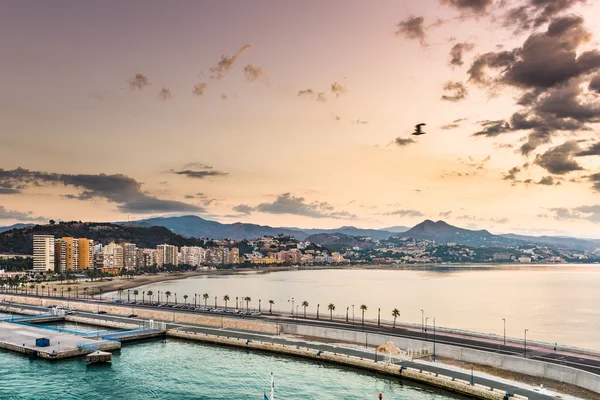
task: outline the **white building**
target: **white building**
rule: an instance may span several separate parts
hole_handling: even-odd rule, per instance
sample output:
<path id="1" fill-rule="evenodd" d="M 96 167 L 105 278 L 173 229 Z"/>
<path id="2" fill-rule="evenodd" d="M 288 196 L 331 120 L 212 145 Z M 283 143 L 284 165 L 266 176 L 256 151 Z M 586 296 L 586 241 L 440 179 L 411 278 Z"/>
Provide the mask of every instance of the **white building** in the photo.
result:
<path id="1" fill-rule="evenodd" d="M 522 256 L 518 258 L 519 263 L 531 263 L 532 261 L 531 257 Z"/>
<path id="2" fill-rule="evenodd" d="M 157 250 L 162 251 L 163 253 L 163 264 L 176 265 L 174 266 L 178 265 L 178 247 L 176 246 L 166 244 L 162 244 L 157 246 Z"/>
<path id="3" fill-rule="evenodd" d="M 123 247 L 113 242 L 103 247 L 102 251 L 103 257 L 103 268 L 123 268 Z"/>
<path id="4" fill-rule="evenodd" d="M 33 270 L 39 272 L 54 271 L 55 241 L 54 236 L 50 235 L 33 235 Z"/>
<path id="5" fill-rule="evenodd" d="M 205 260 L 205 249 L 201 247 L 192 246 L 192 247 L 185 246 L 181 248 L 181 257 L 179 261 L 182 264 L 194 266 L 200 266 Z"/>

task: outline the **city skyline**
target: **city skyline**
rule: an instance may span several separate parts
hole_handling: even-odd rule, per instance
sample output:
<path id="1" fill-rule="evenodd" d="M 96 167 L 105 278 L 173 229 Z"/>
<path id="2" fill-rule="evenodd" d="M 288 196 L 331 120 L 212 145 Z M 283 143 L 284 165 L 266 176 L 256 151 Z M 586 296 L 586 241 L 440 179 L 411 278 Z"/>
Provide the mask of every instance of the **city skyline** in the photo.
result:
<path id="1" fill-rule="evenodd" d="M 0 46 L 4 51 L 2 76 L 6 89 L 0 92 L 0 225 L 46 220 L 122 221 L 158 216 L 192 214 L 226 223 L 240 221 L 276 226 L 335 228 L 346 224 L 374 229 L 397 225 L 412 226 L 425 219 L 444 220 L 458 226 L 504 232 L 595 237 L 600 219 L 600 144 L 597 131 L 600 107 L 600 4 L 582 0 L 568 0 L 553 8 L 552 0 L 511 2 L 431 0 L 418 3 L 383 1 L 372 4 L 356 1 L 286 3 L 262 2 L 228 4 L 181 1 L 174 8 L 166 3 L 136 1 L 89 4 L 74 2 L 5 2 L 0 20 Z M 426 123 L 423 136 L 411 136 L 417 123 Z"/>

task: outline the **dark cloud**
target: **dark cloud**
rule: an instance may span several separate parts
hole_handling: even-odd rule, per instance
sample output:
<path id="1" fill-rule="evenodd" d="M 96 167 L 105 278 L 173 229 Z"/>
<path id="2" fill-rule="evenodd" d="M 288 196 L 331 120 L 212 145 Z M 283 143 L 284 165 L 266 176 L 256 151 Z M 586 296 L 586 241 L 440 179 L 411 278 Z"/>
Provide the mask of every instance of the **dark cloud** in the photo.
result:
<path id="1" fill-rule="evenodd" d="M 215 170 L 210 166 L 202 164 L 196 163 L 188 164 L 183 168 L 189 167 L 187 169 L 179 170 L 180 171 L 173 170 L 169 171 L 172 173 L 185 176 L 189 178 L 200 179 L 211 177 L 219 177 L 226 176 L 229 174 L 221 171 Z"/>
<path id="2" fill-rule="evenodd" d="M 579 152 L 574 155 L 578 157 L 587 156 L 599 156 L 600 154 L 600 142 L 596 142 L 591 145 L 586 149 Z"/>
<path id="3" fill-rule="evenodd" d="M 332 83 L 330 89 L 332 94 L 333 94 L 337 97 L 338 97 L 342 94 L 346 93 L 347 91 L 347 87 L 337 82 L 333 82 L 335 83 Z"/>
<path id="4" fill-rule="evenodd" d="M 591 91 L 593 91 L 600 94 L 600 74 L 598 74 L 591 80 L 589 85 L 588 88 Z"/>
<path id="5" fill-rule="evenodd" d="M 247 81 L 249 82 L 253 82 L 259 79 L 264 75 L 264 70 L 263 72 L 262 66 L 255 66 L 252 64 L 248 64 L 244 69 L 244 73 Z"/>
<path id="6" fill-rule="evenodd" d="M 593 174 L 587 177 L 589 181 L 593 182 L 593 186 L 594 190 L 600 192 L 600 173 L 595 173 L 597 174 Z"/>
<path id="7" fill-rule="evenodd" d="M 466 98 L 468 94 L 468 90 L 466 86 L 461 82 L 448 81 L 443 85 L 443 90 L 447 92 L 451 92 L 451 94 L 442 95 L 441 99 L 447 101 L 457 102 L 462 100 Z"/>
<path id="8" fill-rule="evenodd" d="M 4 206 L 0 205 L 0 220 L 7 220 L 30 221 L 46 221 L 47 219 L 43 217 L 34 217 L 31 211 L 27 212 L 23 212 L 12 210 L 7 210 Z"/>
<path id="9" fill-rule="evenodd" d="M 409 209 L 398 209 L 400 210 L 389 211 L 391 212 L 387 212 L 383 215 L 393 216 L 410 217 L 423 217 L 424 215 L 423 213 L 417 210 Z"/>
<path id="10" fill-rule="evenodd" d="M 459 118 L 461 119 L 457 119 L 448 124 L 444 125 L 441 126 L 440 129 L 445 130 L 449 130 L 454 129 L 460 127 L 460 123 L 465 121 L 468 119 L 464 118 Z"/>
<path id="11" fill-rule="evenodd" d="M 89 174 L 62 174 L 28 170 L 21 168 L 11 170 L 0 169 L 0 184 L 5 186 L 23 189 L 33 186 L 39 186 L 62 185 L 76 188 L 81 191 L 75 198 L 79 200 L 90 200 L 98 198 L 102 198 L 117 204 L 120 211 L 134 213 L 187 212 L 200 212 L 205 211 L 200 207 L 177 201 L 160 199 L 148 194 L 141 189 L 142 184 L 134 179 L 125 175 L 119 174 L 110 175 L 102 174 L 95 175 Z"/>
<path id="12" fill-rule="evenodd" d="M 210 71 L 215 74 L 212 78 L 221 79 L 230 71 L 234 64 L 241 55 L 252 48 L 252 44 L 246 44 L 239 49 L 235 54 L 230 56 L 222 55 L 220 60 L 215 67 L 210 68 Z"/>
<path id="13" fill-rule="evenodd" d="M 139 89 L 140 90 L 149 85 L 150 83 L 148 79 L 145 75 L 139 73 L 135 75 L 135 77 L 129 80 L 129 86 L 131 90 Z"/>
<path id="14" fill-rule="evenodd" d="M 469 13 L 481 15 L 486 13 L 488 8 L 493 4 L 492 0 L 440 0 L 440 4 L 447 5 L 455 8 L 463 13 Z"/>
<path id="15" fill-rule="evenodd" d="M 398 36 L 402 36 L 407 39 L 414 40 L 418 40 L 423 47 L 427 46 L 425 28 L 424 23 L 424 19 L 422 16 L 418 17 L 412 17 L 412 16 L 397 24 L 398 29 L 395 34 Z"/>
<path id="16" fill-rule="evenodd" d="M 305 90 L 300 90 L 297 95 L 301 97 L 304 96 L 310 96 L 314 95 L 315 92 L 311 89 L 310 88 Z"/>
<path id="17" fill-rule="evenodd" d="M 203 96 L 207 87 L 207 83 L 205 82 L 198 82 L 194 87 L 192 91 L 193 94 L 197 96 Z"/>
<path id="18" fill-rule="evenodd" d="M 561 182 L 555 180 L 552 176 L 546 176 L 542 178 L 541 177 L 540 181 L 536 182 L 537 184 L 542 185 L 549 185 L 549 186 L 553 185 L 557 185 Z"/>
<path id="19" fill-rule="evenodd" d="M 307 203 L 305 198 L 293 196 L 289 193 L 280 194 L 273 203 L 262 203 L 251 210 L 273 214 L 287 214 L 311 217 L 314 218 L 351 219 L 356 219 L 358 216 L 345 211 L 336 211 L 332 205 L 326 202 L 317 202 Z"/>
<path id="20" fill-rule="evenodd" d="M 600 205 L 587 205 L 569 209 L 562 207 L 549 209 L 555 213 L 554 218 L 558 220 L 587 220 L 596 223 L 600 222 Z"/>
<path id="21" fill-rule="evenodd" d="M 232 210 L 239 213 L 247 215 L 251 214 L 254 209 L 254 208 L 248 205 L 244 204 L 240 204 L 233 207 Z"/>
<path id="22" fill-rule="evenodd" d="M 475 45 L 474 43 L 465 42 L 461 42 L 454 45 L 450 51 L 449 65 L 454 66 L 461 66 L 464 64 L 463 59 L 463 53 L 470 51 L 474 49 Z"/>
<path id="23" fill-rule="evenodd" d="M 504 175 L 503 179 L 505 180 L 509 180 L 516 181 L 517 177 L 516 175 L 520 172 L 521 172 L 521 168 L 520 168 L 517 166 L 516 166 L 512 168 Z"/>
<path id="24" fill-rule="evenodd" d="M 541 26 L 549 21 L 554 17 L 578 4 L 585 4 L 588 0 L 527 0 L 524 4 L 510 9 L 507 12 L 502 18 L 504 27 L 515 27 L 515 33 L 517 33 Z"/>
<path id="25" fill-rule="evenodd" d="M 583 169 L 573 157 L 577 153 L 581 150 L 576 141 L 568 141 L 560 145 L 552 148 L 540 155 L 536 156 L 535 163 L 545 169 L 552 174 L 561 175 L 574 171 L 581 170 Z"/>
<path id="26" fill-rule="evenodd" d="M 441 217 L 449 217 L 452 213 L 452 211 L 446 211 L 444 212 L 440 212 L 439 215 Z"/>
<path id="27" fill-rule="evenodd" d="M 184 198 L 189 199 L 199 199 L 204 200 L 208 197 L 203 193 L 199 192 L 199 193 L 184 196 Z"/>
<path id="28" fill-rule="evenodd" d="M 503 69 L 512 65 L 516 59 L 516 50 L 510 51 L 490 52 L 476 57 L 471 66 L 467 72 L 469 76 L 468 82 L 481 86 L 491 86 L 495 81 L 487 77 L 487 69 Z"/>
<path id="29" fill-rule="evenodd" d="M 322 103 L 327 102 L 327 98 L 325 93 L 321 92 L 317 94 L 317 101 Z"/>
<path id="30" fill-rule="evenodd" d="M 405 138 L 399 137 L 394 140 L 394 144 L 400 147 L 401 147 L 416 143 L 416 141 L 411 138 Z"/>
<path id="31" fill-rule="evenodd" d="M 162 87 L 159 93 L 159 98 L 164 101 L 172 99 L 172 94 L 169 88 Z"/>

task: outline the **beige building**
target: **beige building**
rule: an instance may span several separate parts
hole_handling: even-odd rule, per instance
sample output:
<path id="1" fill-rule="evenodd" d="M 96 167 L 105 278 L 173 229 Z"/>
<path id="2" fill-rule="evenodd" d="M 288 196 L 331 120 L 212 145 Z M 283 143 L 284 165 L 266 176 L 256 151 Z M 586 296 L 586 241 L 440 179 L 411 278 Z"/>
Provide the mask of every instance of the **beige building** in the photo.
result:
<path id="1" fill-rule="evenodd" d="M 123 268 L 123 247 L 113 242 L 103 247 L 102 251 L 103 257 L 103 264 L 102 268 L 108 268 L 119 269 Z"/>
<path id="2" fill-rule="evenodd" d="M 54 236 L 50 235 L 33 235 L 33 270 L 37 272 L 44 272 L 53 271 L 55 266 L 55 262 L 54 258 L 55 254 L 55 243 Z"/>
<path id="3" fill-rule="evenodd" d="M 162 264 L 178 265 L 178 247 L 176 246 L 166 244 L 162 244 L 157 246 L 157 250 L 162 251 L 163 253 L 163 260 Z"/>

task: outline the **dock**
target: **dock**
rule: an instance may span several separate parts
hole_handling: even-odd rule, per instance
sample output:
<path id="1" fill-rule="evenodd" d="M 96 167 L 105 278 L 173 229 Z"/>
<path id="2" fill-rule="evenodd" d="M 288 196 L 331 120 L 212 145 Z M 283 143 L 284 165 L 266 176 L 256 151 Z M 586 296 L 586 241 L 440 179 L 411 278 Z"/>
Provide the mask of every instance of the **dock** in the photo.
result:
<path id="1" fill-rule="evenodd" d="M 112 353 L 100 351 L 96 351 L 96 352 L 91 353 L 86 356 L 86 360 L 88 365 L 92 364 L 103 363 L 110 363 L 112 360 Z"/>

